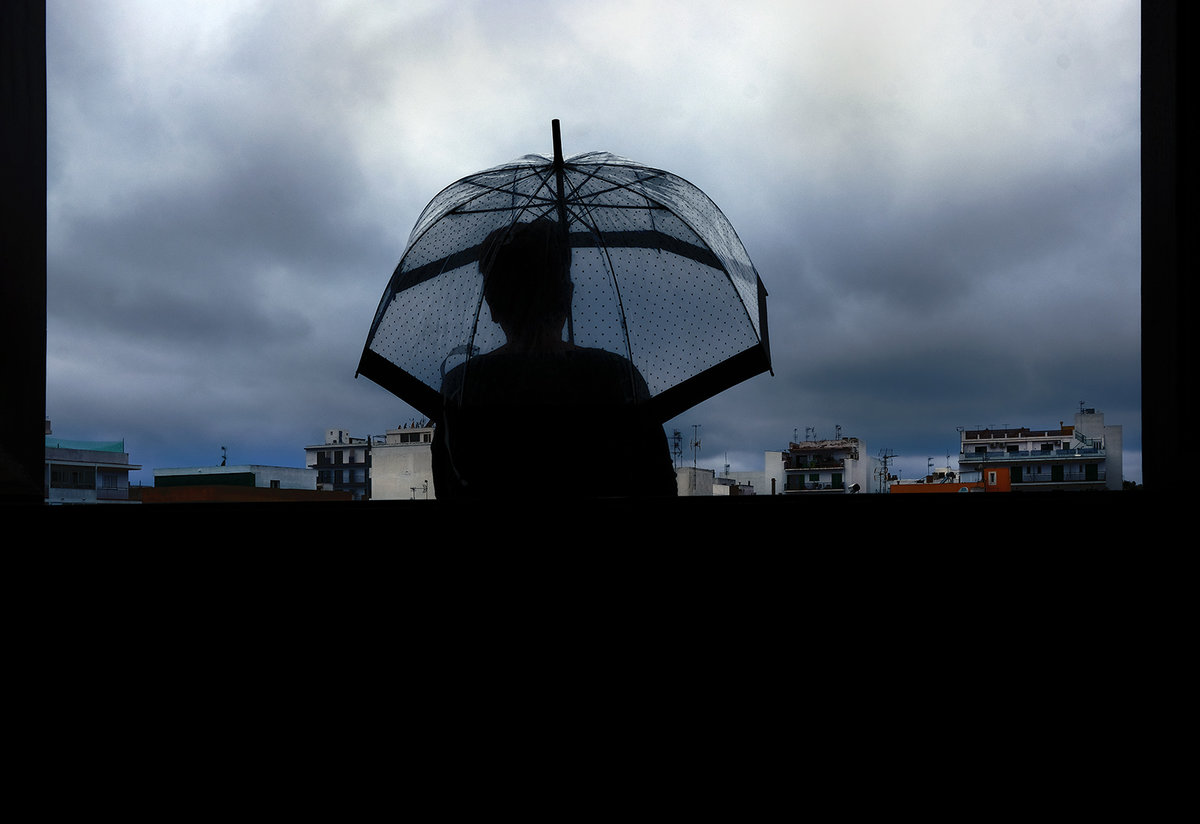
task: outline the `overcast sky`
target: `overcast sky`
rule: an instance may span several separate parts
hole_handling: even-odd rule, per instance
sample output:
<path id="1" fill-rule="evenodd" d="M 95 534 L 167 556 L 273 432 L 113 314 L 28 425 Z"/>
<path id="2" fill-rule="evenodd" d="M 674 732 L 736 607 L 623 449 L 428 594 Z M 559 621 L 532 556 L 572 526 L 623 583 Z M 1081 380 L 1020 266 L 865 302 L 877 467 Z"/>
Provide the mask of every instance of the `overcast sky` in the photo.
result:
<path id="1" fill-rule="evenodd" d="M 859 436 L 872 456 L 888 449 L 905 478 L 957 459 L 959 426 L 1069 424 L 1081 401 L 1124 428 L 1125 478 L 1141 481 L 1139 92 L 1140 4 L 1135 0 L 766 0 L 762 2 L 462 1 L 49 0 L 47 5 L 48 133 L 47 414 L 60 438 L 124 440 L 139 481 L 153 483 L 152 468 L 218 464 L 224 445 L 230 462 L 303 466 L 304 450 L 332 426 L 371 436 L 419 415 L 355 371 L 378 302 L 420 211 L 439 190 L 460 177 L 531 152 L 551 152 L 551 119 L 561 119 L 565 154 L 602 149 L 675 172 L 705 190 L 735 225 L 767 289 L 774 374 L 755 377 L 667 423 L 689 440 L 700 425 L 699 466 L 762 471 L 764 450 L 783 450 L 796 434 Z"/>

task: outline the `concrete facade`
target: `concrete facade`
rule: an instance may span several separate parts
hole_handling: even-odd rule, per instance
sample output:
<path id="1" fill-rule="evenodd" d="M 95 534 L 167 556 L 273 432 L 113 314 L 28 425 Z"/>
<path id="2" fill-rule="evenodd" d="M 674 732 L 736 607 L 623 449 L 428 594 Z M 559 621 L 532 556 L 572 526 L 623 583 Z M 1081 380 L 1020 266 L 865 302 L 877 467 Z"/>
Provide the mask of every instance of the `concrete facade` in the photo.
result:
<path id="1" fill-rule="evenodd" d="M 879 491 L 872 476 L 877 462 L 868 455 L 865 441 L 858 438 L 847 437 L 828 440 L 819 440 L 790 443 L 787 451 L 766 451 L 764 458 L 765 489 L 760 494 L 782 494 L 797 495 L 869 493 Z"/>
<path id="2" fill-rule="evenodd" d="M 1011 492 L 1042 491 L 1120 490 L 1123 486 L 1122 426 L 1105 424 L 1103 413 L 1089 408 L 1082 408 L 1075 414 L 1073 426 L 1061 423 L 1057 428 L 1031 429 L 1023 427 L 960 429 L 960 471 L 980 471 L 986 481 L 989 472 L 1001 469 L 1007 472 Z"/>
<path id="3" fill-rule="evenodd" d="M 316 472 L 317 488 L 324 491 L 349 491 L 354 500 L 364 500 L 371 497 L 370 480 L 370 461 L 371 445 L 367 439 L 352 437 L 347 430 L 338 428 L 326 429 L 324 444 L 305 446 L 305 465 Z"/>
<path id="4" fill-rule="evenodd" d="M 753 484 L 748 482 L 740 481 L 732 477 L 724 476 L 726 477 L 715 477 L 713 484 L 713 495 L 719 497 L 730 497 L 747 496 L 756 494 Z"/>
<path id="5" fill-rule="evenodd" d="M 198 485 L 215 486 L 220 485 L 299 490 L 317 490 L 317 473 L 314 469 L 258 465 L 229 465 L 205 467 L 154 468 L 155 487 L 191 486 Z"/>
<path id="6" fill-rule="evenodd" d="M 432 473 L 432 440 L 434 429 L 432 423 L 415 421 L 386 431 L 384 435 L 372 435 L 367 438 L 352 436 L 346 429 L 332 428 L 326 430 L 324 443 L 306 446 L 306 467 L 317 471 L 317 489 L 350 492 L 354 500 L 389 500 L 432 499 L 436 497 Z"/>
<path id="7" fill-rule="evenodd" d="M 1010 491 L 1008 470 L 1000 468 L 989 470 L 987 480 L 983 480 L 983 473 L 976 471 L 955 471 L 947 468 L 932 471 L 922 478 L 908 479 L 897 479 L 890 482 L 889 494 L 927 494 L 1005 492 Z"/>
<path id="8" fill-rule="evenodd" d="M 371 499 L 377 500 L 437 499 L 432 470 L 432 454 L 431 447 L 434 427 L 415 425 L 387 431 L 383 439 L 372 439 L 370 459 Z"/>
<path id="9" fill-rule="evenodd" d="M 677 496 L 684 497 L 704 496 L 711 497 L 714 493 L 714 484 L 715 474 L 714 470 L 692 467 L 676 468 Z"/>
<path id="10" fill-rule="evenodd" d="M 88 504 L 129 503 L 129 471 L 142 469 L 140 465 L 129 464 L 129 454 L 124 450 L 124 441 L 104 442 L 68 440 L 52 436 L 48 420 L 45 447 L 45 476 L 44 480 L 45 502 L 53 504 L 81 503 Z"/>

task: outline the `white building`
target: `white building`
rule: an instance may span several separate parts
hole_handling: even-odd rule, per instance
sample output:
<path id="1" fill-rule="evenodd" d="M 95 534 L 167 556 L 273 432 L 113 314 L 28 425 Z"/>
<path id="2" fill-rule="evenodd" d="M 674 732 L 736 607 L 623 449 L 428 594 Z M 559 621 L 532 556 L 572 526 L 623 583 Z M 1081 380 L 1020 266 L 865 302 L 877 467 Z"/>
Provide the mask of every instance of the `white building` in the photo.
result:
<path id="1" fill-rule="evenodd" d="M 683 497 L 712 496 L 714 492 L 714 486 L 715 474 L 714 470 L 691 467 L 676 468 L 677 495 Z"/>
<path id="2" fill-rule="evenodd" d="M 123 440 L 108 442 L 66 440 L 52 435 L 48 420 L 45 442 L 45 502 L 53 504 L 78 503 L 129 503 L 129 473 L 133 470 L 140 470 L 142 466 L 130 464 Z"/>
<path id="3" fill-rule="evenodd" d="M 1082 408 L 1074 415 L 1074 425 L 1034 430 L 1027 428 L 960 428 L 960 471 L 1008 470 L 1012 492 L 1029 491 L 1101 489 L 1118 490 L 1123 488 L 1122 429 L 1121 425 L 1106 425 L 1103 413 L 1091 408 Z"/>
<path id="4" fill-rule="evenodd" d="M 371 497 L 370 480 L 370 460 L 371 446 L 367 438 L 353 438 L 345 429 L 327 429 L 324 444 L 305 446 L 306 467 L 315 471 L 318 490 L 350 491 L 355 500 L 364 500 Z"/>
<path id="5" fill-rule="evenodd" d="M 317 472 L 311 469 L 262 465 L 221 465 L 216 466 L 181 467 L 177 468 L 154 468 L 153 473 L 156 488 L 164 488 L 201 485 L 206 486 L 232 486 L 283 489 L 317 490 Z"/>
<path id="6" fill-rule="evenodd" d="M 879 491 L 873 477 L 874 468 L 878 462 L 867 454 L 865 441 L 851 437 L 829 440 L 816 440 L 790 443 L 787 451 L 766 451 L 764 460 L 765 488 L 758 494 L 777 494 L 800 495 L 863 493 Z"/>
<path id="7" fill-rule="evenodd" d="M 729 474 L 725 476 L 714 477 L 713 488 L 713 496 L 747 496 L 756 494 L 754 484 L 746 480 L 740 480 Z"/>
<path id="8" fill-rule="evenodd" d="M 354 437 L 345 429 L 333 428 L 326 430 L 325 443 L 306 446 L 306 465 L 317 472 L 317 489 L 351 492 L 355 500 L 389 500 L 432 499 L 436 497 L 432 472 L 432 442 L 434 426 L 427 422 L 413 422 L 368 438 Z"/>
<path id="9" fill-rule="evenodd" d="M 677 467 L 675 471 L 677 484 L 677 497 L 724 497 L 754 495 L 756 491 L 753 483 L 740 475 L 761 476 L 761 473 L 728 473 L 719 476 L 714 470 L 694 467 Z"/>
<path id="10" fill-rule="evenodd" d="M 427 424 L 414 424 L 410 426 L 388 430 L 383 438 L 373 437 L 370 449 L 370 497 L 376 500 L 436 499 L 432 469 L 432 443 L 434 427 Z"/>
<path id="11" fill-rule="evenodd" d="M 766 481 L 765 473 L 761 470 L 736 470 L 734 471 L 726 471 L 725 476 L 731 482 L 742 488 L 741 494 L 764 494 L 764 490 L 769 490 L 769 485 Z"/>

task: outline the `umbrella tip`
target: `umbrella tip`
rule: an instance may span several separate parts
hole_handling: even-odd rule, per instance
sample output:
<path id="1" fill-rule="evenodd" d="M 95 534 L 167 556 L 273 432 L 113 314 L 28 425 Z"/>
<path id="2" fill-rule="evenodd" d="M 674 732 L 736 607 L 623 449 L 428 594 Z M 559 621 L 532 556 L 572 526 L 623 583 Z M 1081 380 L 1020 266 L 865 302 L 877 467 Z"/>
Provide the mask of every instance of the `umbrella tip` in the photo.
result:
<path id="1" fill-rule="evenodd" d="M 561 166 L 563 162 L 563 158 L 561 142 L 560 123 L 558 119 L 552 119 L 552 129 L 554 153 L 554 159 L 556 166 Z"/>

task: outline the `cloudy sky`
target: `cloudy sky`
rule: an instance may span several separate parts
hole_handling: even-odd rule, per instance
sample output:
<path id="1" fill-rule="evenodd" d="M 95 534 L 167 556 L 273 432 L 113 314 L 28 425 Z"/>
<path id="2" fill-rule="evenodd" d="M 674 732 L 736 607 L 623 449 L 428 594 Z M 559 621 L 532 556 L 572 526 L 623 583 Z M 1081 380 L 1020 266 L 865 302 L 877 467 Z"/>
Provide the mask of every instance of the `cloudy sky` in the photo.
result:
<path id="1" fill-rule="evenodd" d="M 960 425 L 1058 426 L 1085 403 L 1124 427 L 1125 478 L 1141 481 L 1139 112 L 1140 8 L 1138 0 L 755 0 L 751 1 L 331 0 L 49 0 L 47 7 L 48 133 L 47 414 L 61 438 L 124 439 L 140 481 L 152 484 L 152 468 L 229 462 L 303 466 L 304 450 L 332 426 L 369 436 L 418 417 L 413 409 L 354 372 L 378 301 L 422 207 L 446 184 L 529 152 L 551 152 L 550 120 L 561 119 L 565 154 L 599 149 L 673 171 L 708 193 L 735 225 L 767 288 L 774 373 L 745 382 L 667 423 L 690 440 L 699 425 L 701 467 L 762 470 L 764 450 L 785 448 L 794 435 L 857 435 L 873 455 L 888 449 L 904 478 L 956 459 Z"/>

